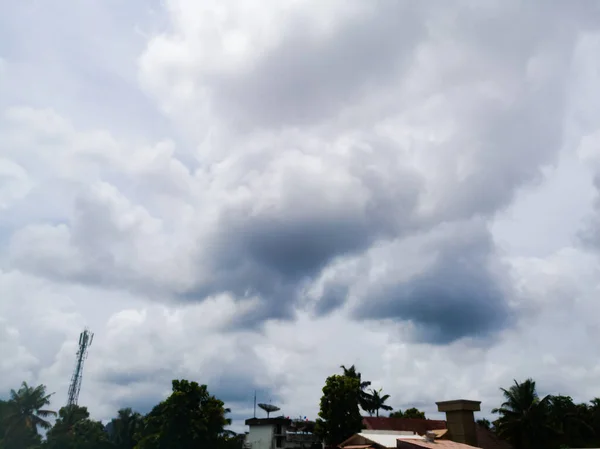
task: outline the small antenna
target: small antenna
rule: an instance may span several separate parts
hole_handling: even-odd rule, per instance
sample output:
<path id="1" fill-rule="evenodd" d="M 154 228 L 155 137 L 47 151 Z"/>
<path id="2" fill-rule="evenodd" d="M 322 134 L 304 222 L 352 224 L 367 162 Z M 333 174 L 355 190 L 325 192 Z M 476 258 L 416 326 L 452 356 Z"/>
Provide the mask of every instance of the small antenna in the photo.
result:
<path id="1" fill-rule="evenodd" d="M 256 391 L 255 389 L 254 396 L 254 418 L 256 418 L 256 402 L 257 398 L 256 395 Z"/>

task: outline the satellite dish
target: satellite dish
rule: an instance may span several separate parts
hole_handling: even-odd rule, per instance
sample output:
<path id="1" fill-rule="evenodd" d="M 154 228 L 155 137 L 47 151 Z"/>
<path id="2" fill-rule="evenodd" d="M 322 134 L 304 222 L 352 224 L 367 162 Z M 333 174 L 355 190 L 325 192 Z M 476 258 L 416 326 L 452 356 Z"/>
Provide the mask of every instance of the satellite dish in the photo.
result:
<path id="1" fill-rule="evenodd" d="M 274 405 L 270 404 L 267 404 L 261 403 L 257 406 L 267 412 L 267 418 L 269 418 L 269 414 L 272 412 L 274 412 L 280 410 L 280 408 Z"/>

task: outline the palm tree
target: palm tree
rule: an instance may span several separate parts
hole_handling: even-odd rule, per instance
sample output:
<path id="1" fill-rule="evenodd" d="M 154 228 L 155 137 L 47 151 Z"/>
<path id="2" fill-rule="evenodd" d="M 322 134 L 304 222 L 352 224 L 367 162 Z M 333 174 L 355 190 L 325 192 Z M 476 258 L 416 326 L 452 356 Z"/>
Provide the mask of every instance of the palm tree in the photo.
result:
<path id="1" fill-rule="evenodd" d="M 365 411 L 369 412 L 371 405 L 372 396 L 365 390 L 371 385 L 371 381 L 362 381 L 361 377 L 361 373 L 357 372 L 355 367 L 353 364 L 350 368 L 346 368 L 344 365 L 340 365 L 343 371 L 343 375 L 354 379 L 358 379 L 360 391 L 359 392 L 359 404 L 361 408 Z"/>
<path id="2" fill-rule="evenodd" d="M 118 411 L 118 416 L 111 420 L 111 426 L 110 439 L 116 448 L 121 449 L 133 449 L 133 448 L 137 442 L 136 435 L 140 429 L 142 422 L 142 417 L 138 412 L 133 412 L 131 408 L 125 408 Z"/>
<path id="3" fill-rule="evenodd" d="M 534 380 L 528 379 L 521 383 L 515 380 L 513 385 L 508 389 L 500 388 L 505 399 L 500 408 L 493 409 L 491 413 L 498 413 L 500 416 L 496 423 L 498 434 L 508 440 L 517 449 L 534 449 L 544 447 L 549 447 L 547 443 L 551 441 L 555 433 L 552 427 L 549 413 L 551 397 L 547 396 L 540 399 L 536 391 L 536 385 Z"/>
<path id="4" fill-rule="evenodd" d="M 379 409 L 390 411 L 394 409 L 385 403 L 391 396 L 387 394 L 382 396 L 381 393 L 382 389 L 376 390 L 371 389 L 370 400 L 370 406 L 368 411 L 371 416 L 374 411 L 379 418 Z"/>
<path id="5" fill-rule="evenodd" d="M 51 423 L 45 419 L 52 416 L 56 416 L 56 412 L 44 408 L 49 405 L 52 394 L 46 394 L 46 389 L 45 385 L 40 385 L 36 387 L 31 387 L 24 381 L 18 391 L 11 390 L 8 403 L 11 410 L 6 418 L 8 426 L 7 432 L 15 425 L 22 424 L 27 428 L 36 433 L 38 428 L 47 429 L 51 428 Z"/>

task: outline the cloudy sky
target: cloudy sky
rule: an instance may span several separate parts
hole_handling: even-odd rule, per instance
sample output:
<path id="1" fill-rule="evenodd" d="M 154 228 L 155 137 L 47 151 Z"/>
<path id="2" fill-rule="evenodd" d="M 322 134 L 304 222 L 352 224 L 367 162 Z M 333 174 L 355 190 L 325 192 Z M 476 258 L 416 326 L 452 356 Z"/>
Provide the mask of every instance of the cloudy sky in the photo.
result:
<path id="1" fill-rule="evenodd" d="M 595 353 L 599 338 L 600 236 L 600 6 L 591 1 L 247 0 L 79 0 L 3 0 L 0 11 L 0 397 L 24 381 L 47 384 L 57 409 L 65 403 L 79 332 L 88 325 L 96 335 L 86 367 L 80 401 L 98 419 L 109 419 L 120 406 L 131 406 L 144 412 L 168 394 L 171 379 L 183 377 L 205 383 L 232 408 L 237 430 L 251 414 L 254 389 L 260 401 L 278 403 L 286 415 L 315 417 L 324 380 L 341 366 L 355 364 L 365 377 L 388 393 L 395 408 L 417 406 L 436 418 L 435 401 L 460 398 L 482 400 L 483 416 L 500 403 L 499 387 L 533 376 L 542 392 L 563 393 L 582 401 L 600 395 L 600 365 Z"/>

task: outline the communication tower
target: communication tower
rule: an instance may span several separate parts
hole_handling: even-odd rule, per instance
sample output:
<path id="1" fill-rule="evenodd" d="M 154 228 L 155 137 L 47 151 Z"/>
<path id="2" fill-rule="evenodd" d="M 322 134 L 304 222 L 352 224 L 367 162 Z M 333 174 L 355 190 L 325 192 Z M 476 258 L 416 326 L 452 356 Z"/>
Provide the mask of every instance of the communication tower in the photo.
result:
<path id="1" fill-rule="evenodd" d="M 78 350 L 76 356 L 76 362 L 69 389 L 67 406 L 77 405 L 79 393 L 80 392 L 83 374 L 84 363 L 88 354 L 88 350 L 92 343 L 94 334 L 90 332 L 88 328 L 85 328 L 83 332 L 80 334 L 78 346 Z"/>

